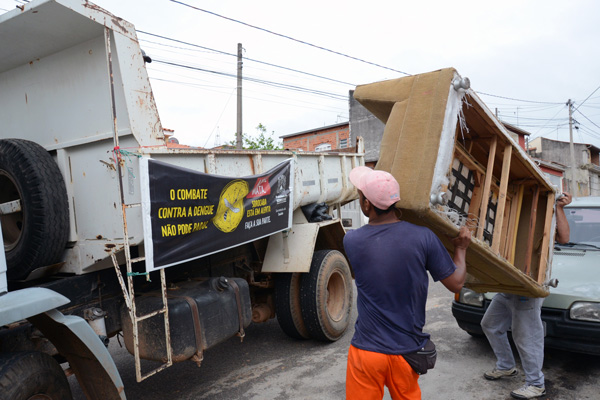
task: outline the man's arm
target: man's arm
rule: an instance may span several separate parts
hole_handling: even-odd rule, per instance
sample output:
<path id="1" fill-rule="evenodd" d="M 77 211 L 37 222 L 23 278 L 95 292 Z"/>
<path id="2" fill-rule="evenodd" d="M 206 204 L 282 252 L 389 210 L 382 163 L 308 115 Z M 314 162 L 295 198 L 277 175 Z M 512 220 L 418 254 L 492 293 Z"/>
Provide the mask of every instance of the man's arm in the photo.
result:
<path id="1" fill-rule="evenodd" d="M 466 251 L 471 241 L 471 232 L 464 225 L 460 230 L 458 236 L 452 240 L 454 247 L 454 254 L 453 261 L 457 268 L 452 275 L 442 280 L 441 281 L 444 286 L 453 293 L 459 293 L 463 286 L 466 278 Z"/>
<path id="2" fill-rule="evenodd" d="M 559 243 L 565 243 L 569 242 L 570 238 L 570 228 L 566 216 L 564 209 L 565 206 L 571 203 L 572 197 L 570 194 L 565 192 L 562 197 L 559 198 L 556 203 L 556 231 L 555 240 Z"/>

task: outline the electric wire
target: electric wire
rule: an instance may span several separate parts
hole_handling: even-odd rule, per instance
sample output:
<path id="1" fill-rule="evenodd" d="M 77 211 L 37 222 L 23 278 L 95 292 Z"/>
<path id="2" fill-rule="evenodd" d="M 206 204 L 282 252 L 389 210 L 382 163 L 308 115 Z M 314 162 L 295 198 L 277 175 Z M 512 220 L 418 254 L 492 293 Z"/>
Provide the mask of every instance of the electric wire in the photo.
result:
<path id="1" fill-rule="evenodd" d="M 339 114 L 348 110 L 344 108 L 334 107 L 330 105 L 320 105 L 316 106 L 315 102 L 301 101 L 302 100 L 293 99 L 294 103 L 273 100 L 252 96 L 245 95 L 245 98 L 270 103 L 284 105 L 300 108 L 323 111 L 325 112 Z M 151 78 L 155 80 L 175 84 L 196 88 L 211 92 L 223 94 L 230 93 L 219 90 L 214 90 L 209 88 L 224 89 L 230 89 L 232 87 L 203 85 L 189 82 L 185 82 L 160 78 Z M 290 99 L 287 97 L 279 96 L 272 94 L 267 94 L 267 96 L 285 99 Z M 259 92 L 246 88 L 245 92 L 255 92 L 264 95 L 266 94 L 261 91 Z M 309 104 L 313 106 L 307 106 L 303 104 Z M 349 119 L 346 116 L 345 119 Z"/>
<path id="2" fill-rule="evenodd" d="M 411 74 L 355 57 L 285 35 L 204 9 L 176 0 L 169 0 L 172 2 L 237 23 L 287 39 L 335 54 L 382 68 L 407 75 Z M 305 88 L 299 86 L 286 84 L 254 78 L 243 77 L 243 79 L 253 82 L 272 86 L 283 89 L 294 90 L 324 96 L 330 97 L 341 100 L 346 100 L 346 96 L 322 91 Z M 517 102 L 550 106 L 545 108 L 541 108 L 537 111 L 554 108 L 564 103 L 532 100 L 528 100 L 504 96 L 496 95 L 484 92 L 477 92 L 478 94 Z M 243 59 L 273 67 L 287 70 L 293 72 L 328 80 L 346 85 L 355 86 L 354 84 L 326 77 L 271 63 L 245 57 Z M 142 31 L 138 32 L 163 39 L 214 52 L 220 54 L 237 57 L 236 54 L 221 51 L 171 38 Z M 563 110 L 561 108 L 551 119 L 540 118 L 516 117 L 503 115 L 503 118 L 519 119 L 532 121 L 536 120 L 541 121 L 547 121 L 531 136 L 534 137 L 551 122 L 562 120 L 554 118 Z M 233 74 L 228 74 L 179 64 L 178 66 L 233 77 Z M 518 112 L 536 112 L 533 108 L 538 106 L 521 105 L 516 107 Z M 581 102 L 575 110 L 576 112 L 600 87 L 599 85 L 583 102 Z M 539 124 L 530 123 L 518 125 L 532 128 L 539 127 Z M 586 116 L 582 114 L 586 119 L 596 127 L 600 127 Z M 531 108 L 529 110 L 523 109 L 527 107 Z M 174 62 L 170 65 L 177 65 Z M 558 124 L 557 128 L 563 125 Z M 168 65 L 170 63 L 162 61 Z"/>
<path id="3" fill-rule="evenodd" d="M 563 110 L 566 105 L 563 105 L 551 119 L 549 119 L 547 123 L 543 125 L 543 126 L 530 136 L 530 140 L 539 137 L 537 136 L 543 136 L 541 135 L 542 134 L 538 135 L 539 132 L 551 122 L 554 121 L 556 116 Z"/>
<path id="4" fill-rule="evenodd" d="M 576 110 L 579 114 L 580 114 L 587 120 L 591 123 L 598 128 L 600 128 L 600 126 L 595 123 L 591 120 L 585 115 L 580 111 Z"/>
<path id="5" fill-rule="evenodd" d="M 176 0 L 169 0 L 172 2 L 234 22 L 256 29 L 310 46 L 339 55 L 363 62 L 382 68 L 408 75 L 408 73 L 374 63 L 361 59 L 352 56 L 319 46 L 285 35 L 241 21 L 204 9 Z M 243 57 L 243 59 L 282 69 L 323 79 L 352 86 L 357 86 L 354 84 L 313 74 L 287 67 L 246 57 Z M 138 32 L 167 40 L 176 42 L 230 56 L 238 57 L 236 54 L 225 52 L 218 50 L 163 36 L 144 31 L 138 31 Z M 520 99 L 511 97 L 496 95 L 484 92 L 476 92 L 479 94 L 487 96 L 526 103 L 550 105 L 551 106 L 561 105 L 563 103 Z M 600 86 L 590 94 L 578 107 L 582 106 L 600 87 Z M 550 123 L 553 119 L 548 120 Z"/>
<path id="6" fill-rule="evenodd" d="M 192 43 L 140 30 L 140 33 L 179 43 L 216 53 L 234 57 L 238 56 L 235 54 L 218 50 Z M 333 79 L 287 67 L 246 57 L 242 57 L 244 59 L 262 64 L 303 74 L 318 78 L 327 80 L 352 86 L 356 86 L 354 84 Z M 535 105 L 517 107 L 517 111 L 524 113 L 529 111 L 525 109 L 525 107 L 538 110 L 550 109 L 562 105 L 562 103 L 542 102 L 527 100 L 524 101 L 536 104 L 545 104 L 542 107 Z M 503 96 L 498 96 L 485 93 L 480 93 L 482 94 L 505 99 L 520 101 L 519 99 L 510 98 Z M 520 126 L 533 127 L 537 127 L 541 125 L 528 124 L 528 125 L 519 124 Z M 515 119 L 515 117 L 508 115 L 503 115 L 503 119 Z M 181 49 L 186 49 L 156 42 L 153 43 Z M 254 82 L 268 84 L 283 87 L 276 83 L 269 83 L 256 81 Z M 526 117 L 518 117 L 517 120 L 523 119 L 524 120 L 529 119 Z M 540 118 L 541 121 L 547 121 L 549 120 Z M 338 98 L 345 100 L 345 96 Z M 228 74 L 231 78 L 234 74 Z M 217 71 L 212 71 L 213 73 L 217 73 Z M 200 69 L 203 70 L 207 72 L 205 69 Z"/>
<path id="7" fill-rule="evenodd" d="M 224 113 L 228 106 L 232 96 L 235 91 L 235 87 L 230 93 L 230 94 L 224 107 L 216 122 L 214 127 L 211 131 L 203 147 L 206 147 L 215 130 L 218 128 L 218 125 Z"/>
<path id="8" fill-rule="evenodd" d="M 520 99 L 507 97 L 505 96 L 495 95 L 487 93 L 476 91 L 477 94 L 480 94 L 493 97 L 500 98 L 508 100 L 518 101 L 527 103 L 546 104 L 550 104 L 554 105 L 561 104 L 563 103 L 553 102 L 546 102 L 542 101 L 526 100 Z"/>
<path id="9" fill-rule="evenodd" d="M 600 89 L 600 86 L 598 86 L 584 101 L 580 103 L 576 109 L 573 111 L 577 111 L 581 105 L 583 105 L 594 93 Z"/>
<path id="10" fill-rule="evenodd" d="M 581 126 L 580 129 L 583 133 L 596 139 L 600 139 L 600 133 L 590 130 L 590 129 L 583 126 Z"/>
<path id="11" fill-rule="evenodd" d="M 342 81 L 335 79 L 322 76 L 279 65 L 246 57 L 242 57 L 243 59 L 277 68 L 286 70 L 310 76 L 334 82 L 352 86 L 356 86 L 356 84 L 351 83 Z M 211 51 L 216 53 L 236 57 L 237 59 L 237 54 L 230 53 L 187 42 L 167 37 L 160 35 L 150 33 L 145 31 L 137 30 L 137 32 L 152 36 L 179 43 L 189 45 L 187 46 L 197 47 L 202 49 Z"/>
<path id="12" fill-rule="evenodd" d="M 257 78 L 247 77 L 242 77 L 242 79 L 247 81 L 264 84 L 270 86 L 292 90 L 321 96 L 333 98 L 333 99 L 346 101 L 347 97 L 344 95 L 301 87 L 299 86 L 269 81 Z M 152 60 L 155 62 L 187 69 L 200 71 L 227 77 L 234 78 L 238 77 L 235 74 L 218 71 L 177 63 L 161 60 Z"/>
<path id="13" fill-rule="evenodd" d="M 411 76 L 411 74 L 395 69 L 388 67 L 356 57 L 352 56 L 333 50 L 285 35 L 238 20 L 207 10 L 176 0 L 169 0 L 174 3 L 175 3 L 209 14 L 255 29 L 271 34 L 287 39 L 306 45 L 344 57 L 357 61 L 402 74 L 407 76 Z"/>

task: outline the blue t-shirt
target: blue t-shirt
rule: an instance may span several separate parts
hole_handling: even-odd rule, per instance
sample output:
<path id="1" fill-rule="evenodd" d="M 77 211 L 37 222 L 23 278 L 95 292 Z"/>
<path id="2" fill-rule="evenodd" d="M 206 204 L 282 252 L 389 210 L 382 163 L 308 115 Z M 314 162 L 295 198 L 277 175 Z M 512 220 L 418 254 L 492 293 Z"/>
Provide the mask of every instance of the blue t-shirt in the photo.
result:
<path id="1" fill-rule="evenodd" d="M 366 225 L 356 230 L 348 232 L 344 238 L 344 248 L 354 272 L 358 295 L 357 299 L 358 317 L 353 338 L 351 344 L 360 349 L 393 355 L 410 353 L 420 349 L 430 336 L 422 331 L 425 323 L 425 309 L 429 285 L 428 270 L 435 281 L 445 279 L 455 271 L 456 267 L 440 240 L 430 229 L 412 224 L 405 221 L 380 225 Z"/>

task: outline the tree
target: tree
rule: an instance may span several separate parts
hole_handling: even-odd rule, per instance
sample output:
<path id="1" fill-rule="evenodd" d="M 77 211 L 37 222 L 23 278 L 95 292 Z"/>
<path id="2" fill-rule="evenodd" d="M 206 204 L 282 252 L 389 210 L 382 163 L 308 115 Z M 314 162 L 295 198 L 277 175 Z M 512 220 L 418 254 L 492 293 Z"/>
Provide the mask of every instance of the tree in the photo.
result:
<path id="1" fill-rule="evenodd" d="M 267 134 L 267 129 L 261 122 L 256 128 L 258 133 L 258 137 L 253 137 L 247 134 L 243 134 L 242 137 L 243 141 L 242 148 L 245 149 L 256 150 L 254 149 L 265 150 L 282 150 L 283 148 L 281 144 L 276 142 L 274 138 L 274 132 Z M 236 140 L 232 140 L 229 144 L 233 146 L 237 145 L 236 144 Z"/>

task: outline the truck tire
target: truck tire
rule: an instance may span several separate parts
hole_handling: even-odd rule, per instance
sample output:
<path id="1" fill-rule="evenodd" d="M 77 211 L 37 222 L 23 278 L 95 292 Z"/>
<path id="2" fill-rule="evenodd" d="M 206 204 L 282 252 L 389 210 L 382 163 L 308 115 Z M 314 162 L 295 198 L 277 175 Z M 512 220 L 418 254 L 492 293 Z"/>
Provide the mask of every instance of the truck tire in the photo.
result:
<path id="1" fill-rule="evenodd" d="M 314 253 L 309 273 L 302 277 L 300 294 L 301 302 L 301 310 L 304 321 L 311 338 L 324 341 L 336 341 L 341 337 L 348 327 L 353 297 L 352 280 L 350 269 L 345 257 L 337 250 L 319 250 Z"/>
<path id="2" fill-rule="evenodd" d="M 69 230 L 69 219 L 67 195 L 64 180 L 57 165 L 49 154 L 42 146 L 30 141 L 19 139 L 0 140 L 0 204 L 20 200 L 21 204 L 21 211 L 0 216 L 8 270 L 8 279 L 17 280 L 26 278 L 31 271 L 39 267 L 50 265 L 60 261 L 68 238 Z"/>
<path id="3" fill-rule="evenodd" d="M 310 338 L 309 334 L 302 317 L 300 302 L 300 291 L 301 273 L 282 273 L 276 274 L 275 283 L 275 309 L 278 322 L 282 330 L 289 336 L 296 339 L 306 339 Z"/>
<path id="4" fill-rule="evenodd" d="M 63 400 L 72 399 L 69 383 L 61 366 L 49 355 L 39 352 L 4 353 L 0 358 L 0 399 L 7 400 Z"/>

